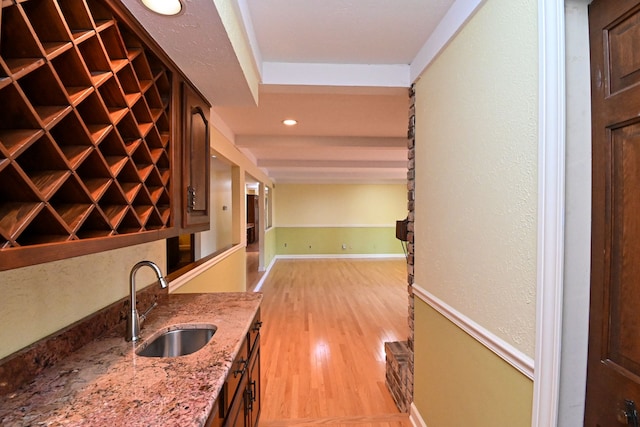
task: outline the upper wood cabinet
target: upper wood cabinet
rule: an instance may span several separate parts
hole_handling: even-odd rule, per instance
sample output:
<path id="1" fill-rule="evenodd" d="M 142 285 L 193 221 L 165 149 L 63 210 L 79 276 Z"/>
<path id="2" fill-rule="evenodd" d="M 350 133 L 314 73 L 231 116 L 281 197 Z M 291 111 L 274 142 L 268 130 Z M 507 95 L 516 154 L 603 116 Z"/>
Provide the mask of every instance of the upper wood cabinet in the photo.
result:
<path id="1" fill-rule="evenodd" d="M 207 138 L 208 105 L 190 86 L 182 73 L 117 0 L 2 0 L 0 4 L 0 209 L 0 270 L 14 268 L 176 236 L 181 228 L 193 225 L 190 221 L 180 223 L 182 203 L 177 191 L 182 185 L 183 130 L 193 135 L 190 140 Z M 182 91 L 187 101 L 201 109 L 203 115 L 190 117 L 188 129 L 182 125 L 184 119 Z M 208 184 L 208 168 L 190 171 L 193 188 Z M 195 210 L 199 213 L 199 224 L 208 223 L 208 209 L 202 210 L 196 196 Z M 187 143 L 199 149 L 202 145 Z"/>
<path id="2" fill-rule="evenodd" d="M 209 174 L 210 164 L 209 131 L 209 107 L 206 103 L 190 86 L 183 84 L 183 118 L 184 122 L 182 166 L 183 188 L 182 186 L 183 214 L 182 227 L 191 231 L 200 231 L 209 229 Z"/>

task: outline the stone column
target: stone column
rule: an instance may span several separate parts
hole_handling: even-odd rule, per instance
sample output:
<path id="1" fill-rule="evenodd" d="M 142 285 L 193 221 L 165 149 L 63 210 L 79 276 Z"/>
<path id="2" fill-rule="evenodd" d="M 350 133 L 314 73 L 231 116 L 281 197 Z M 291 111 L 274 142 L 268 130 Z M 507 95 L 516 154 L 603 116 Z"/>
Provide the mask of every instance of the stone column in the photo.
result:
<path id="1" fill-rule="evenodd" d="M 407 344 L 409 354 L 408 361 L 409 372 L 407 376 L 408 382 L 408 387 L 406 399 L 409 403 L 413 402 L 414 366 L 414 297 L 412 287 L 414 280 L 414 230 L 415 208 L 415 88 L 413 84 L 409 90 L 410 104 L 409 110 L 408 139 L 408 168 L 407 179 L 408 201 L 408 232 L 407 253 L 408 289 L 408 312 L 409 334 Z"/>

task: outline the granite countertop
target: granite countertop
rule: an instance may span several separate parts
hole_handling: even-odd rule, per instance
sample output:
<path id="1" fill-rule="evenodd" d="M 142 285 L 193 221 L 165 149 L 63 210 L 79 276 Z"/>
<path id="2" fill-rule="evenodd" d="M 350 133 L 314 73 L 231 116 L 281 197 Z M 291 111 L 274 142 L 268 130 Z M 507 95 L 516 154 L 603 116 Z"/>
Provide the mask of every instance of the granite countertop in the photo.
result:
<path id="1" fill-rule="evenodd" d="M 170 294 L 168 299 L 152 311 L 143 326 L 140 343 L 127 343 L 121 334 L 111 333 L 86 345 L 61 362 L 46 370 L 28 385 L 9 395 L 0 404 L 0 425 L 5 426 L 74 426 L 78 425 L 95 426 L 203 426 L 223 385 L 228 372 L 262 300 L 260 293 L 214 293 L 210 294 Z M 211 341 L 199 351 L 189 355 L 172 358 L 143 357 L 135 355 L 135 349 L 145 344 L 146 340 L 160 330 L 167 330 L 176 325 L 199 325 L 216 324 L 217 330 Z"/>

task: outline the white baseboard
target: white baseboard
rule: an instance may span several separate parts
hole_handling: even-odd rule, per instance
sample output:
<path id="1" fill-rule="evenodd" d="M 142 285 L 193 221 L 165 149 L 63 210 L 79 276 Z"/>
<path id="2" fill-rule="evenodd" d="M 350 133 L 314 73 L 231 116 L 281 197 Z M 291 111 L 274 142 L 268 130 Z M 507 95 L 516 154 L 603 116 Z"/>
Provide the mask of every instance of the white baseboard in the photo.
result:
<path id="1" fill-rule="evenodd" d="M 412 401 L 410 409 L 410 421 L 414 427 L 427 427 L 427 426 L 423 419 L 414 403 Z"/>
<path id="2" fill-rule="evenodd" d="M 391 258 L 395 259 L 400 258 L 405 258 L 405 254 L 293 254 L 289 255 L 276 255 L 274 259 L 339 259 L 380 259 Z"/>
<path id="3" fill-rule="evenodd" d="M 256 285 L 253 291 L 253 292 L 257 292 L 260 291 L 261 287 L 262 287 L 264 282 L 268 276 L 272 268 L 276 261 L 277 256 L 276 258 L 275 256 L 271 261 L 269 265 L 267 267 L 264 274 L 262 276 L 259 281 Z"/>

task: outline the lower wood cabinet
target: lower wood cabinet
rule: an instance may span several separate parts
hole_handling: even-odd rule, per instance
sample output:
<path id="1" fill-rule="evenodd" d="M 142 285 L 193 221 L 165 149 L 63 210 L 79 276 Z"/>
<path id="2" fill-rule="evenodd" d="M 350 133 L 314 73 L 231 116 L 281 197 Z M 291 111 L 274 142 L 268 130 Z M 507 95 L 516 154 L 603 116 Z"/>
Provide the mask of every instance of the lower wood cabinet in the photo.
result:
<path id="1" fill-rule="evenodd" d="M 262 324 L 260 320 L 260 312 L 258 311 L 247 334 L 240 351 L 233 363 L 222 390 L 206 423 L 206 427 L 250 427 L 257 426 L 261 407 L 261 380 L 260 357 L 260 343 L 259 330 Z"/>
<path id="2" fill-rule="evenodd" d="M 257 425 L 261 407 L 261 387 L 260 356 L 260 351 L 259 336 L 258 336 L 249 360 L 249 364 L 246 391 L 246 410 L 245 426 L 250 427 Z"/>
<path id="3" fill-rule="evenodd" d="M 233 400 L 224 424 L 226 426 L 247 426 L 246 421 L 248 409 L 247 400 L 247 374 L 243 374 L 238 388 L 236 391 L 236 395 Z"/>

